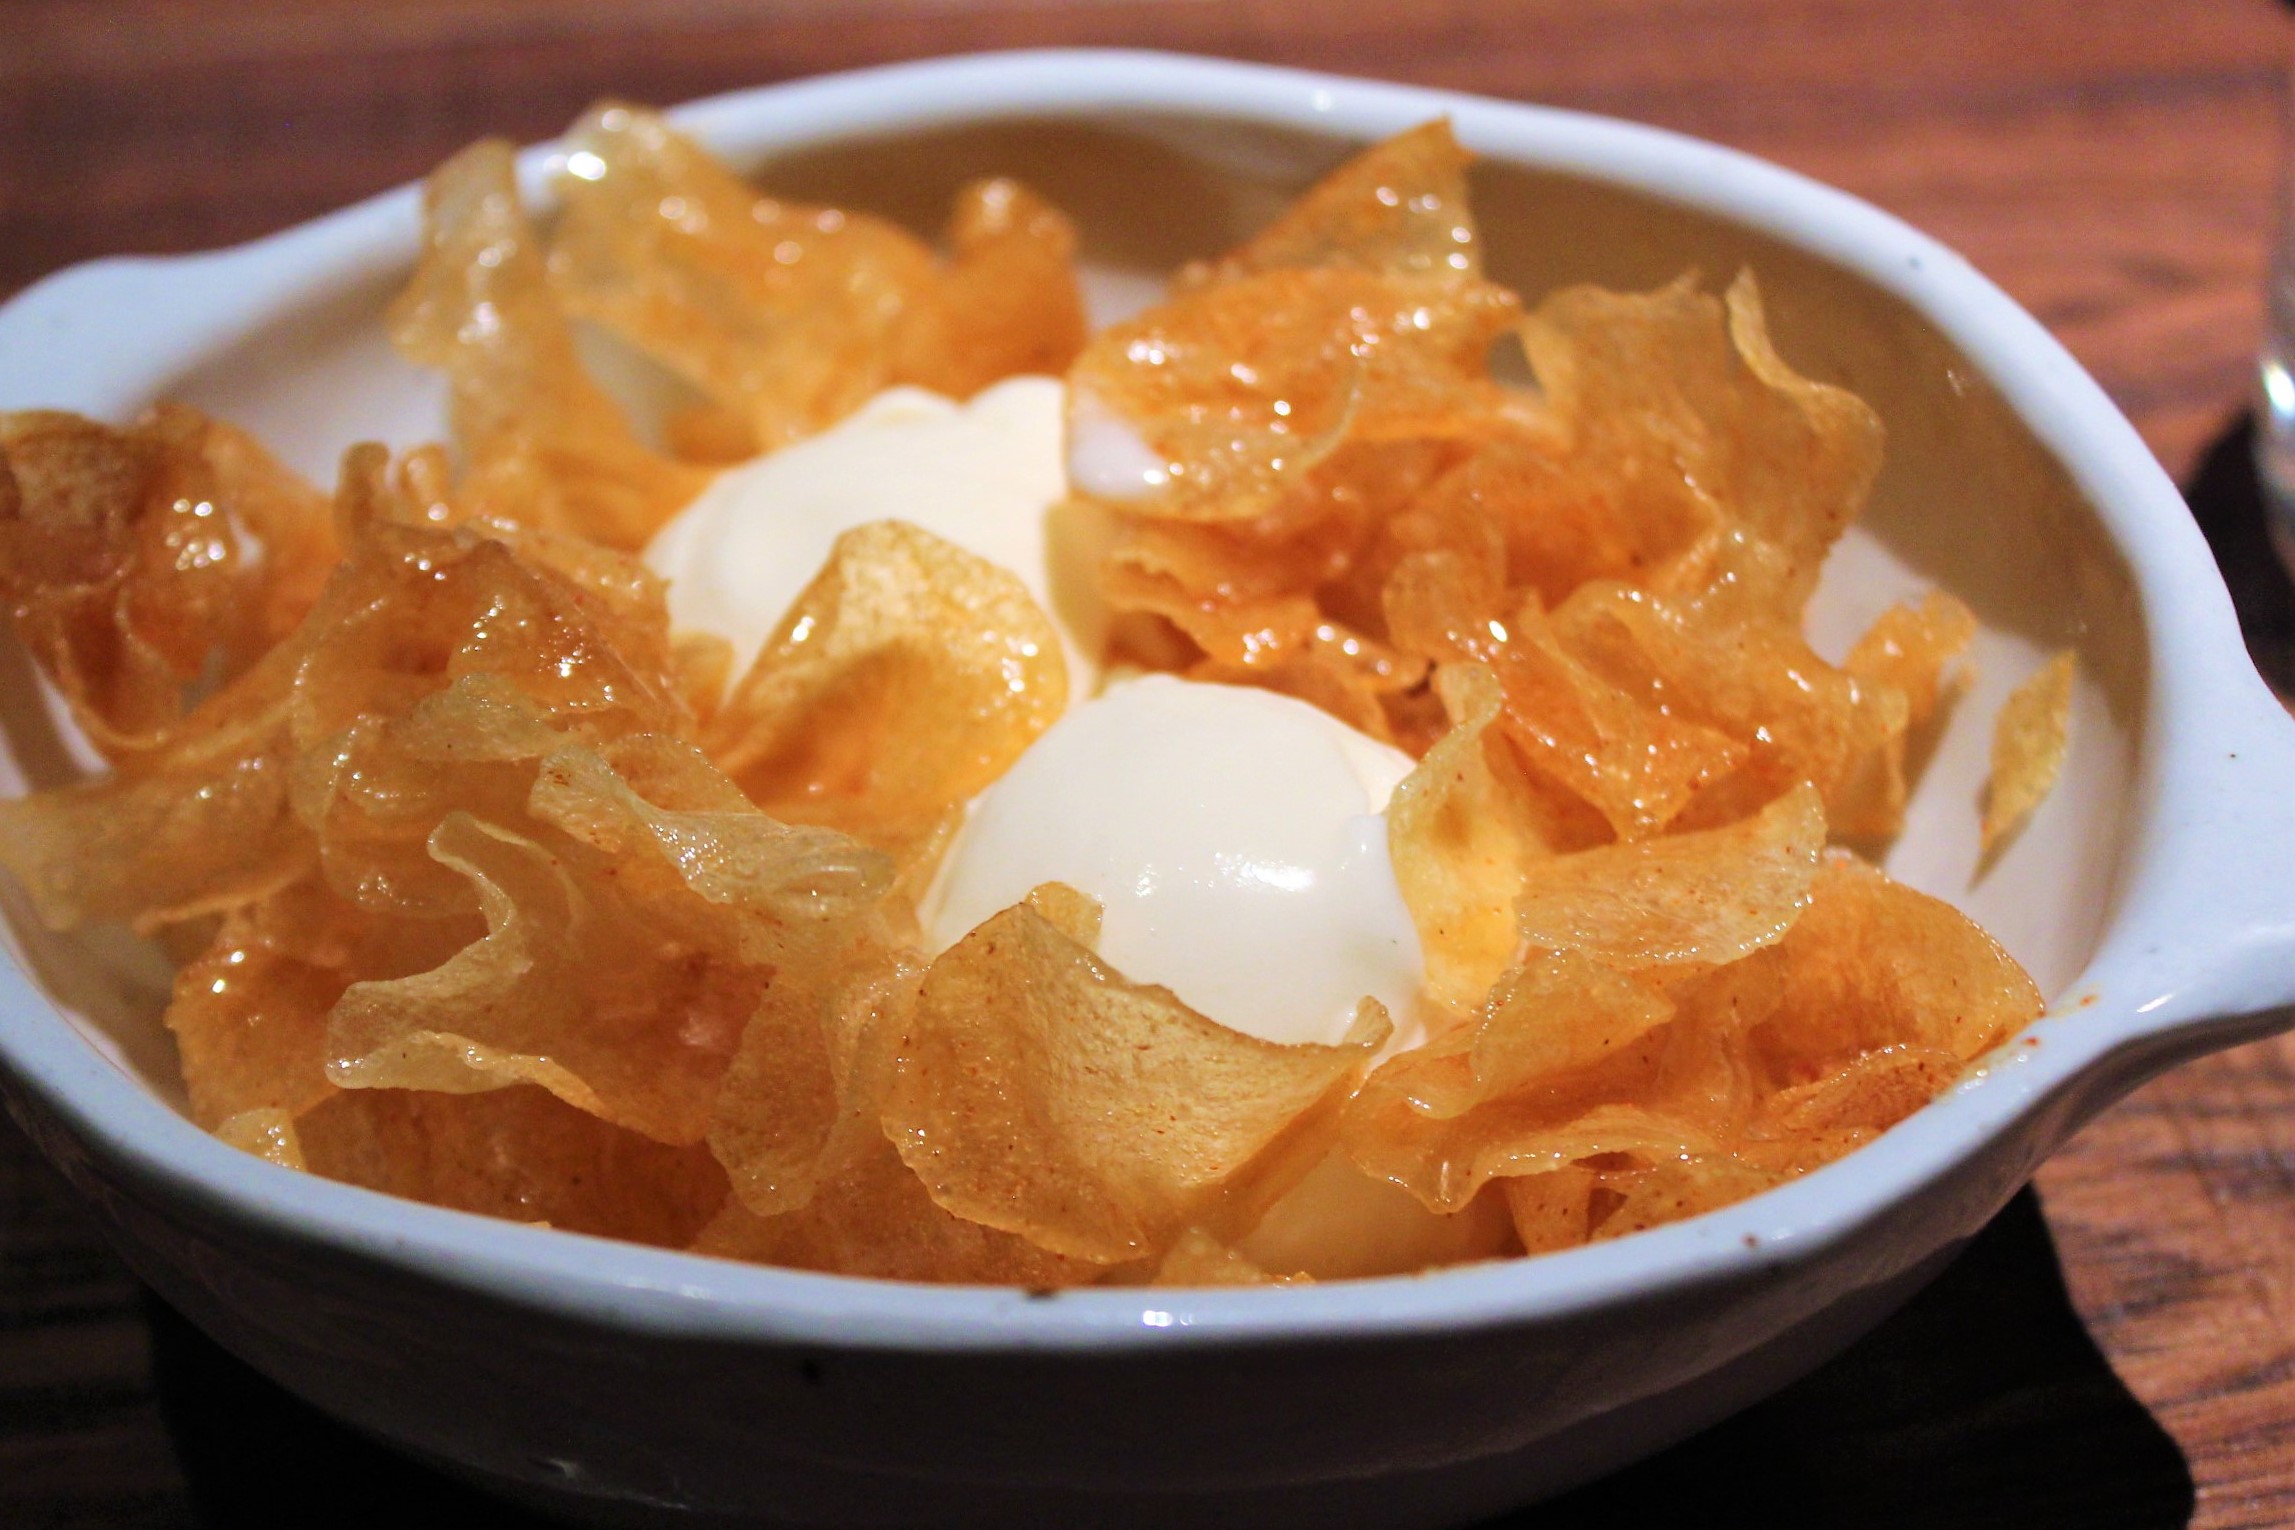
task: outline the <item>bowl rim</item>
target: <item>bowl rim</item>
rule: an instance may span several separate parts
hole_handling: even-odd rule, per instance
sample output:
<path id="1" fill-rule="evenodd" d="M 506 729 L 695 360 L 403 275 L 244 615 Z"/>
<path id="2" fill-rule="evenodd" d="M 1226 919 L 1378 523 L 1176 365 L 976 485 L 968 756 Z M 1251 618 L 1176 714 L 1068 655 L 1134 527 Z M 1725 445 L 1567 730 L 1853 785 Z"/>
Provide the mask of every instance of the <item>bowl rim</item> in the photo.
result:
<path id="1" fill-rule="evenodd" d="M 1848 1158 L 1723 1210 L 1584 1249 L 1411 1275 L 1276 1289 L 1078 1288 L 1047 1295 L 1006 1287 L 914 1285 L 749 1265 L 498 1221 L 320 1180 L 256 1160 L 203 1133 L 84 1042 L 15 963 L 0 971 L 0 1070 L 143 1193 L 283 1239 L 303 1241 L 580 1321 L 688 1338 L 949 1352 L 1085 1352 L 1437 1333 L 1533 1323 L 1758 1275 L 1827 1254 L 2113 1061 L 2132 1084 L 2168 1060 L 2287 1025 L 2295 982 L 2295 876 L 2255 847 L 2295 842 L 2295 803 L 2267 806 L 2273 780 L 2295 780 L 2295 732 L 2248 662 L 2222 581 L 2173 484 L 2108 398 L 2048 332 L 1954 252 L 1867 203 L 1751 156 L 1661 129 L 1560 109 L 1260 65 L 1129 50 L 1030 50 L 897 64 L 734 92 L 675 108 L 677 122 L 726 152 L 752 153 L 1021 117 L 1181 113 L 1368 141 L 1443 114 L 1478 156 L 1612 182 L 1756 229 L 1854 274 L 1908 304 L 1954 342 L 2063 466 L 2125 557 L 2143 607 L 2151 682 L 2137 748 L 2133 825 L 2116 906 L 2089 965 L 2046 1015 L 1935 1102 Z M 39 344 L 45 405 L 118 414 L 251 325 L 357 281 L 403 270 L 417 244 L 419 189 L 413 184 L 224 252 L 94 261 L 47 277 L 0 308 L 0 396 L 24 391 L 10 359 Z M 56 347 L 104 312 L 165 297 L 170 315 L 104 345 Z M 551 144 L 521 155 L 521 181 L 541 193 Z"/>

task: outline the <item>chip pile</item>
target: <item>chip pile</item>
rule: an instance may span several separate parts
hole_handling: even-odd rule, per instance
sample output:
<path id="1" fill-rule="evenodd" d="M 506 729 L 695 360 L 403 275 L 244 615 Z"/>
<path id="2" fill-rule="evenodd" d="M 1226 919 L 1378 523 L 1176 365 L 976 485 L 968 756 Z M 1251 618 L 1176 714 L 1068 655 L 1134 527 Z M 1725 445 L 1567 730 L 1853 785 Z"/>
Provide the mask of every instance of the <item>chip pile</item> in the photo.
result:
<path id="1" fill-rule="evenodd" d="M 1162 307 L 1087 335 L 1066 218 L 1009 180 L 961 193 L 943 254 L 881 220 L 762 196 L 651 112 L 607 103 L 569 133 L 548 235 L 527 219 L 504 145 L 475 145 L 431 178 L 423 258 L 391 321 L 403 353 L 449 377 L 456 453 L 353 448 L 330 501 L 228 426 L 169 407 L 122 431 L 54 413 L 0 416 L 0 579 L 26 644 L 111 773 L 0 807 L 0 854 L 53 927 L 129 922 L 180 957 L 168 1020 L 199 1124 L 273 1161 L 439 1205 L 730 1257 L 895 1279 L 1052 1284 L 1277 1281 L 1235 1250 L 1266 1211 L 1334 1150 L 1442 1214 L 1505 1215 L 1527 1253 L 1566 1247 L 1712 1209 L 1838 1157 L 1903 1118 L 2042 1009 L 2032 981 L 1974 924 L 1827 842 L 1880 843 L 1901 824 L 1907 742 L 1934 718 L 1974 620 L 1947 595 L 1891 611 L 1838 667 L 1801 639 L 1802 604 L 1879 468 L 1880 423 L 1855 396 L 1796 375 L 1771 348 L 1750 274 L 1716 299 L 1687 279 L 1648 295 L 1571 288 L 1531 309 L 1483 275 L 1460 148 L 1436 122 L 1359 155 L 1243 248 L 1181 272 Z M 718 641 L 673 633 L 637 549 L 724 463 L 819 432 L 895 382 L 965 395 L 1018 371 L 1067 372 L 1073 433 L 1119 431 L 1161 467 L 1108 506 L 1121 530 L 1102 572 L 1130 661 L 1295 694 L 1420 758 L 1388 812 L 1394 867 L 1428 955 L 1429 1041 L 1381 1059 L 1391 1019 L 1368 999 L 1342 1044 L 1283 1046 L 1234 1031 L 1096 956 L 1097 906 L 1055 883 L 928 958 L 913 906 L 965 805 L 1061 714 L 1068 692 L 1056 634 L 1014 575 L 900 522 L 849 532 L 744 676 Z M 581 367 L 576 323 L 600 325 L 691 386 L 654 447 Z M 2019 757 L 2061 756 L 2061 704 L 2041 701 Z M 1520 344 L 1537 387 L 1492 375 L 1499 344 Z"/>

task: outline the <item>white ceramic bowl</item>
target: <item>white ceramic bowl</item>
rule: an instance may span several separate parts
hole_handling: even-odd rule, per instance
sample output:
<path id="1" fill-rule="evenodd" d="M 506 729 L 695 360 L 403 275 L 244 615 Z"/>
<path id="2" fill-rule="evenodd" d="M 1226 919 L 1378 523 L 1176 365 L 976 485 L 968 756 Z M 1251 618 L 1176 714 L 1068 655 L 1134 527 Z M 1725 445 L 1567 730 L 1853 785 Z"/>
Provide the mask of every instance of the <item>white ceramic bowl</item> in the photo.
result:
<path id="1" fill-rule="evenodd" d="M 1905 590 L 1940 581 L 1979 611 L 1982 673 L 1931 762 L 1892 869 L 1972 910 L 2041 978 L 2052 1012 L 1962 1086 L 1851 1158 L 1723 1212 L 1585 1250 L 1422 1277 L 1246 1291 L 930 1289 L 738 1266 L 464 1216 L 281 1171 L 222 1146 L 183 1120 L 149 960 L 124 942 L 59 941 L 13 911 L 17 965 L 0 974 L 0 1082 L 12 1112 L 95 1205 L 136 1270 L 211 1334 L 320 1407 L 497 1486 L 599 1518 L 775 1517 L 808 1523 L 1448 1524 L 1573 1484 L 1715 1419 L 1830 1356 L 1918 1286 L 2087 1117 L 2176 1060 L 2286 1026 L 2295 992 L 2295 729 L 2253 673 L 2216 571 L 2173 486 L 2102 393 L 2043 329 L 1950 252 L 1867 205 L 1741 155 L 1639 126 L 1446 94 L 1169 56 L 1039 52 L 932 62 L 743 93 L 685 108 L 682 123 L 777 186 L 931 223 L 954 184 L 990 169 L 1021 173 L 1078 214 L 1102 307 L 1137 304 L 1154 275 L 1236 239 L 1351 147 L 1445 112 L 1484 161 L 1476 188 L 1494 274 L 1535 295 L 1565 279 L 1652 286 L 1685 268 L 1758 268 L 1786 356 L 1866 394 L 1890 426 L 1891 457 L 1868 522 L 1830 564 L 1815 618 L 1825 647 Z M 165 395 L 228 413 L 322 476 L 350 440 L 435 435 L 440 391 L 391 357 L 376 321 L 416 248 L 417 198 L 410 187 L 244 248 L 182 259 L 100 261 L 49 278 L 0 310 L 0 407 L 60 406 L 118 419 Z M 1975 876 L 1975 801 L 1993 706 L 2047 648 L 2080 648 L 2074 753 L 2060 788 L 1998 864 Z M 55 783 L 79 768 L 16 656 L 6 689 L 13 789 Z"/>

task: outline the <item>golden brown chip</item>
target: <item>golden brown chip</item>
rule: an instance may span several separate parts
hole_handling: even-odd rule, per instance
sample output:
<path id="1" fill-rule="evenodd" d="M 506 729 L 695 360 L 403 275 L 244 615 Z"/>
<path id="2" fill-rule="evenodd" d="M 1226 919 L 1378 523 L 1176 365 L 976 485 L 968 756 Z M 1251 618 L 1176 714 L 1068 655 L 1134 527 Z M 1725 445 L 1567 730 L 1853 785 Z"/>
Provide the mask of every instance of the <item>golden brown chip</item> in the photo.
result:
<path id="1" fill-rule="evenodd" d="M 0 860 L 23 883 L 44 923 L 57 930 L 120 920 L 144 929 L 229 908 L 263 896 L 304 874 L 315 849 L 288 807 L 292 762 L 287 719 L 295 655 L 281 650 L 208 701 L 168 734 L 168 743 L 105 777 L 0 803 Z"/>
<path id="2" fill-rule="evenodd" d="M 336 1092 L 328 1078 L 327 1015 L 348 984 L 360 978 L 396 976 L 433 966 L 476 935 L 463 920 L 373 920 L 335 897 L 321 884 L 307 878 L 227 914 L 208 947 L 180 969 L 165 1019 L 176 1040 L 194 1121 L 220 1131 L 218 1123 L 267 1108 L 297 1116 Z"/>
<path id="3" fill-rule="evenodd" d="M 790 821 L 833 825 L 899 853 L 929 843 L 944 817 L 992 781 L 1065 709 L 1068 685 L 1058 633 L 1015 576 L 910 524 L 881 521 L 846 532 L 702 736 L 707 752 L 768 812 Z"/>
<path id="4" fill-rule="evenodd" d="M 704 1148 L 664 1146 L 570 1107 L 539 1089 L 521 1087 L 474 1095 L 383 1089 L 342 1091 L 300 1117 L 295 1126 L 309 1171 L 327 1178 L 470 1212 L 665 1247 L 684 1247 L 715 1216 L 725 1201 L 725 1178 Z"/>
<path id="5" fill-rule="evenodd" d="M 1592 1203 L 1599 1177 L 1590 1169 L 1572 1165 L 1540 1173 L 1513 1176 L 1501 1181 L 1505 1201 L 1517 1235 L 1527 1254 L 1539 1254 L 1579 1246 L 1591 1239 L 1595 1218 Z"/>
<path id="6" fill-rule="evenodd" d="M 1383 1015 L 1366 1044 L 1284 1046 L 1235 1032 L 1188 1009 L 1166 990 L 1129 983 L 1028 905 L 994 915 L 933 963 L 906 1018 L 883 1111 L 886 1131 L 938 1204 L 960 1217 L 1018 1234 L 1059 1254 L 1108 1264 L 1156 1256 L 1188 1226 L 1239 1231 L 1329 1144 L 1318 1130 L 1385 1032 Z"/>
<path id="7" fill-rule="evenodd" d="M 1549 834 L 1534 812 L 1535 792 L 1500 737 L 1490 732 L 1504 701 L 1496 680 L 1483 665 L 1444 665 L 1435 678 L 1452 726 L 1396 789 L 1386 811 L 1390 859 L 1425 954 L 1427 995 L 1453 1012 L 1471 1011 L 1516 958 L 1521 944 L 1514 904 L 1531 864 L 1554 852 Z"/>
<path id="8" fill-rule="evenodd" d="M 1486 350 L 1516 312 L 1513 295 L 1487 284 L 1328 268 L 1275 270 L 1206 288 L 1100 332 L 1068 373 L 1070 460 L 1084 463 L 1078 487 L 1135 514 L 1182 521 L 1249 521 L 1267 513 L 1345 442 L 1445 439 L 1483 432 L 1498 395 L 1486 376 Z"/>
<path id="9" fill-rule="evenodd" d="M 1000 379 L 1019 374 L 1061 375 L 1087 341 L 1088 325 L 1074 264 L 1076 237 L 1072 224 L 1059 210 L 1019 182 L 1000 178 L 973 183 L 960 190 L 948 224 L 953 259 L 903 326 L 890 380 L 926 387 L 955 398 L 967 398 Z"/>
<path id="10" fill-rule="evenodd" d="M 1946 669 L 1966 652 L 1977 631 L 1976 618 L 1966 605 L 1945 592 L 1931 590 L 1917 606 L 1901 602 L 1882 613 L 1849 652 L 1841 667 L 1862 685 L 1893 685 L 1907 696 L 1910 728 L 1920 729 L 1936 711 L 1946 689 Z"/>
<path id="11" fill-rule="evenodd" d="M 1799 923 L 1762 959 L 1777 968 L 1778 1007 L 1753 1029 L 1753 1054 L 1775 1087 L 1811 1082 L 1867 1053 L 1907 1044 L 1942 1051 L 1965 1065 L 2041 1014 L 2044 1001 L 2031 979 L 1997 943 L 1953 907 L 1895 882 L 1862 861 L 1834 855 L 1819 869 Z"/>
<path id="12" fill-rule="evenodd" d="M 1554 1076 L 1596 1067 L 1673 1017 L 1673 1007 L 1660 992 L 1568 950 L 1535 954 L 1493 990 L 1467 1056 L 1469 1090 L 1439 1087 L 1452 1081 L 1431 1079 L 1413 1098 L 1423 1113 L 1439 1118 L 1457 1116 L 1481 1102 L 1516 1093 Z"/>
<path id="13" fill-rule="evenodd" d="M 1479 278 L 1482 259 L 1464 178 L 1469 156 L 1458 144 L 1447 119 L 1436 119 L 1365 149 L 1320 181 L 1249 242 L 1216 262 L 1184 269 L 1178 280 L 1182 287 L 1205 285 L 1281 268 L 1339 267 L 1410 276 Z"/>
<path id="14" fill-rule="evenodd" d="M 1181 1233 L 1158 1265 L 1150 1284 L 1169 1287 L 1218 1287 L 1257 1286 L 1291 1283 L 1302 1277 L 1280 1277 L 1266 1271 L 1226 1243 L 1196 1227 Z"/>
<path id="15" fill-rule="evenodd" d="M 1643 580 L 1686 557 L 1713 528 L 1713 511 L 1684 488 L 1649 482 L 1639 470 L 1623 467 L 1608 473 L 1589 472 L 1551 416 L 1514 422 L 1481 443 L 1432 487 L 1415 508 L 1419 515 L 1441 524 L 1479 526 L 1498 541 L 1509 586 L 1531 589 L 1545 605 L 1557 605 L 1584 582 L 1597 579 Z"/>
<path id="16" fill-rule="evenodd" d="M 1982 846 L 1987 856 L 2031 814 L 2053 787 L 2067 755 L 2071 706 L 2076 672 L 2076 652 L 2063 649 L 2013 690 L 1996 717 L 1991 754 L 1991 769 L 1984 795 Z"/>
<path id="17" fill-rule="evenodd" d="M 1439 1213 L 1455 1213 L 1468 1204 L 1490 1180 L 1549 1173 L 1591 1160 L 1616 1159 L 1644 1164 L 1715 1154 L 1720 1146 L 1702 1130 L 1635 1104 L 1602 1103 L 1601 1095 L 1625 1092 L 1629 1082 L 1564 1079 L 1541 1091 L 1495 1101 L 1447 1121 L 1428 1117 L 1410 1107 L 1405 1079 L 1372 1077 L 1350 1107 L 1343 1127 L 1348 1152 L 1365 1171 L 1394 1181 Z"/>
<path id="18" fill-rule="evenodd" d="M 1646 1167 L 1600 1174 L 1599 1187 L 1617 1197 L 1617 1204 L 1600 1217 L 1593 1234 L 1596 1239 L 1616 1238 L 1716 1210 L 1773 1186 L 1782 1175 L 1723 1153 L 1652 1163 Z"/>
<path id="19" fill-rule="evenodd" d="M 1089 1283 L 1107 1274 L 1104 1265 L 1062 1257 L 1014 1234 L 954 1216 L 940 1207 L 880 1133 L 834 1165 L 814 1199 L 801 1209 L 763 1218 L 734 1200 L 691 1246 L 699 1253 L 844 1274 L 896 1280 L 1015 1285 L 1044 1289 Z"/>
<path id="20" fill-rule="evenodd" d="M 337 556 L 325 501 L 246 436 L 190 410 L 164 405 L 124 432 L 59 412 L 0 415 L 0 458 L 11 493 L 0 499 L 0 589 L 15 615 L 17 634 L 64 697 L 89 740 L 115 761 L 160 751 L 202 690 L 243 675 L 304 616 Z"/>
<path id="21" fill-rule="evenodd" d="M 329 1076 L 340 1085 L 470 1092 L 536 1082 L 573 1105 L 668 1144 L 698 1143 L 706 1133 L 716 1089 L 774 976 L 872 911 L 890 878 L 882 857 L 831 831 L 788 827 L 748 807 L 696 752 L 664 743 L 648 748 L 645 775 L 715 782 L 698 808 L 671 809 L 646 801 L 597 753 L 563 748 L 540 763 L 528 807 L 535 821 L 561 832 L 525 834 L 454 811 L 428 836 L 431 856 L 470 882 L 489 933 L 431 971 L 348 989 L 328 1020 Z"/>
<path id="22" fill-rule="evenodd" d="M 452 384 L 450 419 L 467 464 L 460 495 L 478 512 L 524 525 L 576 533 L 619 549 L 636 550 L 703 486 L 704 476 L 658 456 L 639 442 L 623 414 L 582 368 L 570 326 L 550 286 L 542 247 L 519 202 L 513 151 L 502 141 L 486 140 L 466 149 L 435 171 L 425 185 L 425 254 L 389 316 L 394 343 L 411 361 L 444 370 Z"/>
<path id="23" fill-rule="evenodd" d="M 292 1115 L 281 1108 L 258 1107 L 230 1117 L 212 1128 L 214 1135 L 227 1144 L 282 1167 L 303 1171 L 307 1165 Z"/>
<path id="24" fill-rule="evenodd" d="M 1767 1103 L 1767 1111 L 1777 1126 L 1798 1137 L 1809 1138 L 1849 1132 L 1875 1135 L 1940 1095 L 1965 1071 L 1966 1060 L 1943 1048 L 1908 1042 L 1883 1046 L 1859 1054 L 1819 1079 L 1781 1089 Z"/>
<path id="25" fill-rule="evenodd" d="M 719 403 L 747 415 L 757 444 L 768 450 L 818 431 L 846 415 L 891 381 L 902 320 L 938 281 L 934 258 L 919 241 L 881 219 L 765 197 L 653 112 L 610 101 L 592 108 L 568 130 L 558 190 L 565 206 L 551 252 L 551 278 L 571 309 L 609 327 L 680 373 Z"/>
<path id="26" fill-rule="evenodd" d="M 749 1021 L 713 1108 L 708 1142 L 730 1176 L 736 1196 L 755 1216 L 770 1218 L 808 1207 L 821 1192 L 823 1182 L 885 1145 L 879 1117 L 890 1068 L 888 1032 L 897 1031 L 923 973 L 923 961 L 862 931 L 849 949 L 829 952 L 813 970 L 776 977 Z"/>
<path id="27" fill-rule="evenodd" d="M 1818 658 L 1793 626 L 1764 615 L 1739 616 L 1720 603 L 1670 600 L 1603 580 L 1580 587 L 1550 619 L 1555 642 L 1575 663 L 1642 706 L 1730 739 L 1735 772 L 1700 794 L 1676 822 L 1678 827 L 1707 827 L 1736 820 L 1802 780 L 1817 785 L 1831 830 L 1843 836 L 1884 839 L 1899 828 L 1905 795 L 1901 769 L 1909 712 L 1905 694 L 1892 685 L 1869 686 Z"/>
<path id="28" fill-rule="evenodd" d="M 1407 557 L 1392 574 L 1386 590 L 1387 623 L 1398 644 L 1442 663 L 1468 661 L 1489 666 L 1506 694 L 1502 725 L 1530 764 L 1592 805 L 1623 840 L 1646 837 L 1675 817 L 1705 788 L 1737 768 L 1747 755 L 1745 746 L 1702 724 L 1616 687 L 1568 652 L 1557 629 L 1531 598 L 1510 615 L 1500 610 L 1501 591 L 1448 551 Z"/>
<path id="29" fill-rule="evenodd" d="M 1804 783 L 1752 818 L 1723 828 L 1592 849 L 1538 861 L 1531 869 L 1518 903 L 1520 938 L 1527 947 L 1580 953 L 1622 967 L 1736 961 L 1783 938 L 1809 905 L 1826 823 L 1815 790 Z"/>
<path id="30" fill-rule="evenodd" d="M 1759 295 L 1750 273 L 1741 273 L 1722 302 L 1698 291 L 1687 277 L 1650 295 L 1624 295 L 1582 286 L 1551 295 L 1522 325 L 1524 343 L 1554 416 L 1572 433 L 1571 471 L 1582 481 L 1574 493 L 1608 498 L 1637 528 L 1628 545 L 1663 546 L 1686 519 L 1739 526 L 1784 552 L 1789 570 L 1781 615 L 1796 616 L 1832 543 L 1861 508 L 1879 467 L 1882 433 L 1877 416 L 1853 394 L 1798 376 L 1778 357 L 1768 337 Z"/>

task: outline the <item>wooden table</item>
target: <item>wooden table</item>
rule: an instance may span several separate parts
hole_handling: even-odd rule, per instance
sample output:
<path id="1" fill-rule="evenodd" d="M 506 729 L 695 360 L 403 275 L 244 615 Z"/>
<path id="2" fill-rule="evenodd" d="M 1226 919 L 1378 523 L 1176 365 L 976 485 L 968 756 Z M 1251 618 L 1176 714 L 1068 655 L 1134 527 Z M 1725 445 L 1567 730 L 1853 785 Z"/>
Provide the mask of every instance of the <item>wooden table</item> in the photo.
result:
<path id="1" fill-rule="evenodd" d="M 0 293 L 90 255 L 195 248 L 269 231 L 412 176 L 479 133 L 545 137 L 604 92 L 660 101 L 895 58 L 1022 44 L 1138 44 L 1398 78 L 1636 117 L 1740 146 L 1858 192 L 1956 245 L 2055 330 L 2111 392 L 2193 498 L 2246 602 L 2259 657 L 2279 666 L 2293 656 L 2285 583 L 2265 571 L 2239 428 L 2258 328 L 2288 24 L 2266 0 L 1524 0 L 650 0 L 228 0 L 8 0 L 0 9 Z M 1704 1439 L 1516 1524 L 1623 1525 L 1756 1512 L 1782 1523 L 2275 1526 L 2295 1519 L 2295 1046 L 2273 1041 L 2207 1060 L 2156 1083 L 2088 1128 L 2040 1174 L 2038 1213 L 2024 1196 L 1936 1287 L 1842 1362 Z M 90 1527 L 291 1522 L 332 1482 L 352 1490 L 314 1523 L 443 1522 L 472 1500 L 303 1411 L 142 1297 L 14 1130 L 0 1122 L 0 1523 Z"/>

